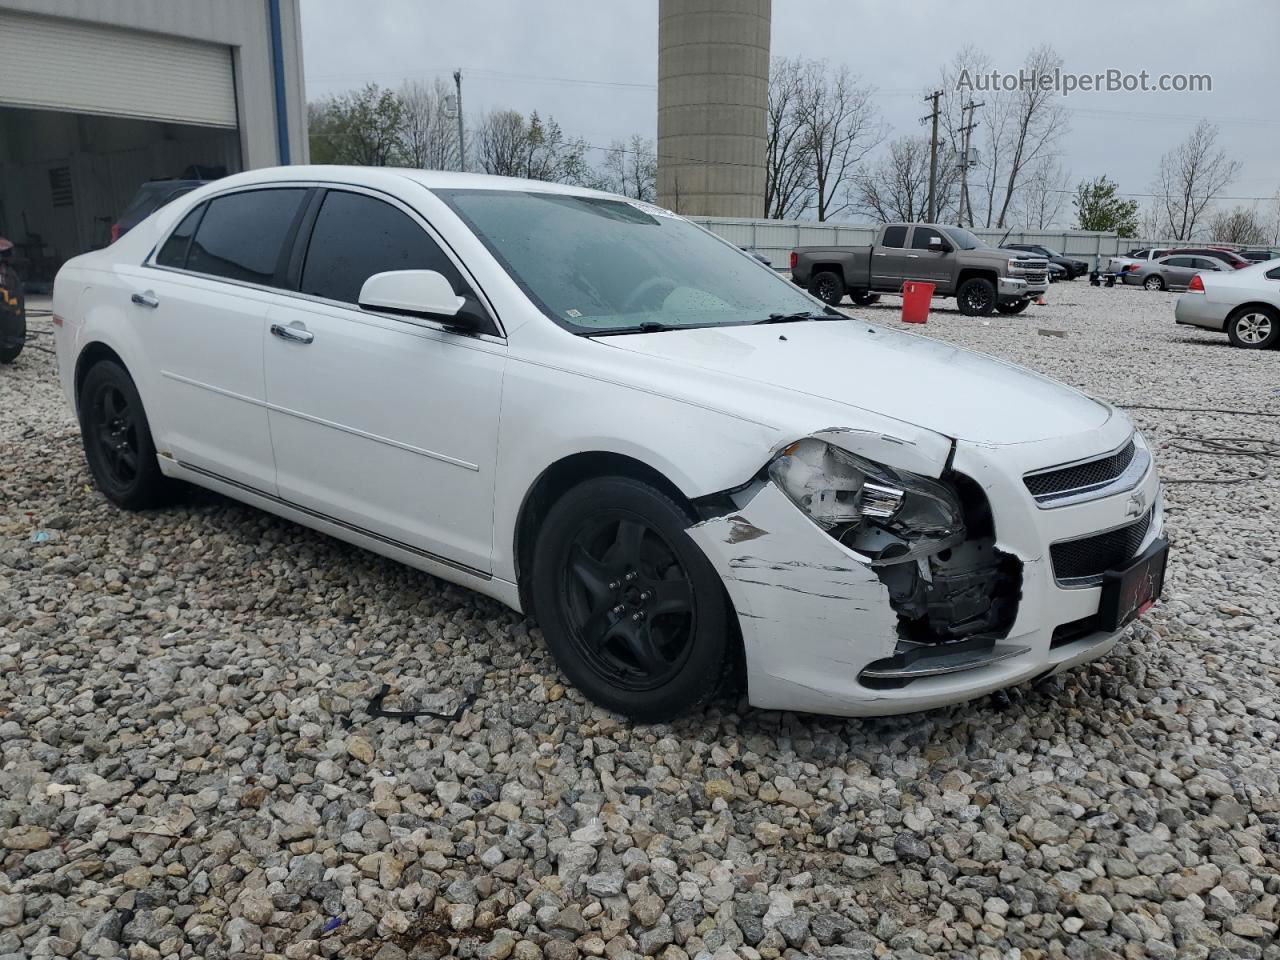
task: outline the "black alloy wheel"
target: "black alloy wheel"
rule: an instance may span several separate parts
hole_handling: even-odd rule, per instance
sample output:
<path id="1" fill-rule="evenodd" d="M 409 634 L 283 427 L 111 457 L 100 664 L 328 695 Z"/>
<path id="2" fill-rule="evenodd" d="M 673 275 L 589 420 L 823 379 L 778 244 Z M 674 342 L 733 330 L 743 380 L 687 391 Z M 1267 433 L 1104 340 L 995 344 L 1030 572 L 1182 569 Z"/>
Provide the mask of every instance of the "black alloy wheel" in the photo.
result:
<path id="1" fill-rule="evenodd" d="M 581 660 L 613 687 L 631 691 L 649 691 L 659 688 L 677 674 L 688 657 L 697 625 L 691 582 L 672 549 L 659 532 L 641 518 L 625 514 L 610 514 L 585 522 L 574 539 L 562 574 L 561 599 L 572 641 Z"/>
<path id="2" fill-rule="evenodd" d="M 97 362 L 87 373 L 79 389 L 77 402 L 83 444 L 90 471 L 97 487 L 109 501 L 125 509 L 136 510 L 160 505 L 169 501 L 174 486 L 160 471 L 147 417 L 135 385 L 123 367 L 110 359 Z"/>
<path id="3" fill-rule="evenodd" d="M 529 584 L 532 608 L 555 661 L 571 682 L 595 703 L 639 721 L 665 721 L 688 711 L 716 695 L 736 661 L 729 655 L 731 610 L 720 574 L 687 532 L 697 517 L 667 493 L 642 480 L 622 475 L 591 478 L 566 491 L 551 507 L 542 522 L 534 546 Z"/>

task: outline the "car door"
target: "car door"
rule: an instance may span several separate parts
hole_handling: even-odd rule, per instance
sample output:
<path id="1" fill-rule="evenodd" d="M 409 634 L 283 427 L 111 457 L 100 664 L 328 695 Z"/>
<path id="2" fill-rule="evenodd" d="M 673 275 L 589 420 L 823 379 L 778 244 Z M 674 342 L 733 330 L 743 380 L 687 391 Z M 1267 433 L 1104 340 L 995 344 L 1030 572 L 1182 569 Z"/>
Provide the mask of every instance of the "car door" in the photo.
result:
<path id="1" fill-rule="evenodd" d="M 909 269 L 907 242 L 909 227 L 905 225 L 891 225 L 884 228 L 881 242 L 873 248 L 871 260 L 871 278 L 873 287 L 883 290 L 898 290 Z"/>
<path id="2" fill-rule="evenodd" d="M 491 568 L 494 474 L 505 343 L 498 337 L 451 332 L 439 324 L 363 311 L 356 303 L 363 281 L 376 272 L 428 268 L 443 273 L 460 295 L 475 296 L 473 286 L 414 211 L 390 197 L 345 187 L 330 189 L 314 199 L 295 256 L 297 295 L 270 308 L 265 349 L 268 414 L 276 461 L 279 496 L 286 501 L 376 537 L 464 568 L 488 572 Z"/>
<path id="3" fill-rule="evenodd" d="M 1161 265 L 1160 271 L 1168 286 L 1186 286 L 1197 271 L 1195 268 L 1196 258 L 1184 256 L 1168 257 Z"/>
<path id="4" fill-rule="evenodd" d="M 154 395 L 146 399 L 158 451 L 192 468 L 269 493 L 275 492 L 275 468 L 265 402 L 263 342 L 268 304 L 273 297 L 291 231 L 296 228 L 307 189 L 299 187 L 246 190 L 217 196 L 189 211 L 143 267 L 121 269 L 131 285 L 131 318 L 147 353 Z"/>
<path id="5" fill-rule="evenodd" d="M 907 279 L 920 280 L 933 283 L 939 286 L 950 280 L 952 260 L 943 249 L 951 246 L 949 240 L 937 229 L 925 226 L 915 226 L 912 231 L 909 249 L 905 253 Z M 943 247 L 931 248 L 930 241 L 933 237 L 942 242 Z"/>

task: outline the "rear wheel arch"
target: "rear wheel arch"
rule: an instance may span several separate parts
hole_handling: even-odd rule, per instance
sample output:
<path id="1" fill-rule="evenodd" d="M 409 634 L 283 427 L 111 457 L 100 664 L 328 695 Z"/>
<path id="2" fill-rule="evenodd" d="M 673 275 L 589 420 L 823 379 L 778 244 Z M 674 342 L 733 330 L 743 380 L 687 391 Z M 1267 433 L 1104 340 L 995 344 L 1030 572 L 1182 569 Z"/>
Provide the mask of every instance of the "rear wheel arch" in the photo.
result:
<path id="1" fill-rule="evenodd" d="M 131 376 L 128 366 L 116 351 L 102 341 L 93 341 L 85 346 L 77 358 L 74 373 L 74 388 L 77 412 L 80 404 L 81 389 L 88 372 L 98 363 L 104 360 L 111 361 L 117 364 Z"/>

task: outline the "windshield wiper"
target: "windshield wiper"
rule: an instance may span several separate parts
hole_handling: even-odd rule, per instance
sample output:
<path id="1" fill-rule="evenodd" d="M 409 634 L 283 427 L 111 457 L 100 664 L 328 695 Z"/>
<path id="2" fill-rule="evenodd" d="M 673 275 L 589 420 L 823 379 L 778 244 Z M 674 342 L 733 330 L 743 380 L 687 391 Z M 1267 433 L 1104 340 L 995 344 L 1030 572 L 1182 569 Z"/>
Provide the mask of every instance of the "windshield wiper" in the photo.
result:
<path id="1" fill-rule="evenodd" d="M 627 335 L 627 334 L 663 332 L 686 329 L 695 329 L 697 325 L 681 324 L 669 324 L 658 321 L 645 321 L 633 326 L 600 329 L 588 332 L 584 331 L 582 335 L 593 337 L 600 336 Z"/>
<path id="2" fill-rule="evenodd" d="M 752 321 L 754 325 L 809 321 L 813 320 L 817 321 L 843 319 L 845 315 L 836 313 L 823 313 L 819 314 L 806 311 L 785 314 L 781 313 L 773 313 L 760 320 Z"/>

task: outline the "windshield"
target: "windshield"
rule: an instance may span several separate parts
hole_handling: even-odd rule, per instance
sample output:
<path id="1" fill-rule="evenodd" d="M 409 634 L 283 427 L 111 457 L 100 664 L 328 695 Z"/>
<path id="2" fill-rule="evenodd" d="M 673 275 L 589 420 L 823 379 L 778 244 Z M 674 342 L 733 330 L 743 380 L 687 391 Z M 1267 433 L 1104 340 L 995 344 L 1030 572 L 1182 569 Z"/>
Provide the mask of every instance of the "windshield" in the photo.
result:
<path id="1" fill-rule="evenodd" d="M 750 323 L 775 315 L 820 314 L 822 306 L 758 261 L 687 221 L 649 204 L 604 198 L 507 190 L 446 189 L 433 191 L 463 219 L 534 302 L 557 323 L 579 333 L 589 334 Z"/>
<path id="2" fill-rule="evenodd" d="M 984 242 L 971 232 L 962 228 L 954 227 L 944 227 L 943 230 L 954 242 L 959 249 L 970 250 L 985 246 Z"/>
<path id="3" fill-rule="evenodd" d="M 1044 247 L 1039 247 L 1038 251 L 1049 257 L 1060 257 L 1064 256 L 1052 248 Z"/>

